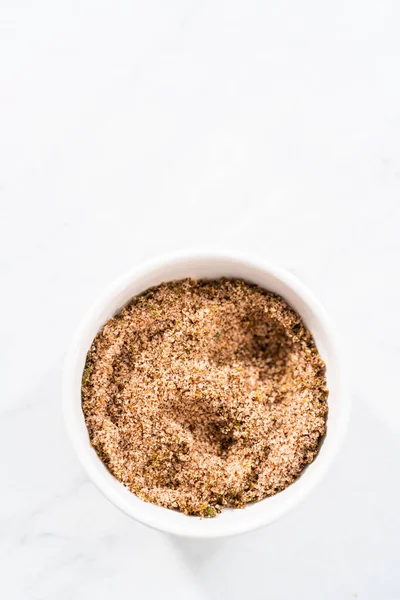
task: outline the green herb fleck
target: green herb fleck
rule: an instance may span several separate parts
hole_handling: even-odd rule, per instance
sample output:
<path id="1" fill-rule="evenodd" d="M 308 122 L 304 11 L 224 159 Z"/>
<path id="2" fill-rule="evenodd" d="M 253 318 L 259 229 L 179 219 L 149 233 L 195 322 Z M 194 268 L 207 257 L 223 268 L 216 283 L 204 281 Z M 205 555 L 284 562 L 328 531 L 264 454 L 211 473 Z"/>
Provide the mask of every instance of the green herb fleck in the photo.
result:
<path id="1" fill-rule="evenodd" d="M 93 369 L 93 364 L 89 364 L 85 369 L 82 376 L 82 385 L 85 385 L 87 382 L 90 376 Z"/>
<path id="2" fill-rule="evenodd" d="M 205 511 L 207 517 L 212 518 L 216 516 L 216 511 L 213 507 L 209 506 L 208 505 Z"/>

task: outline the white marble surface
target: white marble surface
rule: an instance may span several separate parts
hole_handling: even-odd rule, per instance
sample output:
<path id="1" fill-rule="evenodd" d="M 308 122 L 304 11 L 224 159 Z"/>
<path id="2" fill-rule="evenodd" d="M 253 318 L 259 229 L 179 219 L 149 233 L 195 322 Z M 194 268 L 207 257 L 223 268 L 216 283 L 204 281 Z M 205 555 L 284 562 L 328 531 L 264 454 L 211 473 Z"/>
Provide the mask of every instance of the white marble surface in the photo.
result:
<path id="1" fill-rule="evenodd" d="M 400 3 L 395 0 L 282 1 L 152 0 L 70 2 L 2 0 L 0 8 L 0 263 L 1 267 L 0 524 L 0 596 L 6 600 L 95 600 L 123 598 L 325 600 L 394 600 L 400 598 L 400 525 L 399 494 L 400 406 L 399 388 L 400 290 Z M 339 328 L 353 378 L 353 415 L 344 449 L 327 479 L 297 510 L 268 528 L 226 541 L 201 543 L 172 539 L 131 521 L 107 502 L 86 478 L 65 436 L 60 409 L 60 379 L 64 354 L 77 323 L 96 296 L 120 273 L 151 255 L 200 244 L 229 246 L 264 256 L 295 272 L 322 300 Z"/>

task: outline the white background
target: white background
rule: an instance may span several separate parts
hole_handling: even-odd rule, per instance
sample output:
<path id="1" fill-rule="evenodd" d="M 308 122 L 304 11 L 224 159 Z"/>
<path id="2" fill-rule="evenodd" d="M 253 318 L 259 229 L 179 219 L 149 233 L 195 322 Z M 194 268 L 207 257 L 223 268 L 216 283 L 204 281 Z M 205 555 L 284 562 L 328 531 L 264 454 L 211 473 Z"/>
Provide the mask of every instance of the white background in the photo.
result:
<path id="1" fill-rule="evenodd" d="M 0 8 L 0 266 L 1 270 L 0 517 L 0 596 L 6 600 L 93 600 L 128 598 L 322 600 L 395 600 L 400 598 L 400 504 L 399 495 L 400 405 L 399 382 L 400 334 L 400 2 L 393 0 L 281 0 L 210 0 L 42 1 L 2 0 Z M 297 274 L 323 302 L 339 330 L 352 379 L 353 414 L 345 446 L 327 478 L 300 507 L 271 527 L 236 538 L 214 542 L 180 541 L 151 530 L 127 518 L 105 500 L 84 475 L 65 435 L 60 407 L 62 361 L 72 335 L 85 310 L 117 275 L 144 259 L 166 251 L 210 244 L 245 250 L 275 262 Z"/>

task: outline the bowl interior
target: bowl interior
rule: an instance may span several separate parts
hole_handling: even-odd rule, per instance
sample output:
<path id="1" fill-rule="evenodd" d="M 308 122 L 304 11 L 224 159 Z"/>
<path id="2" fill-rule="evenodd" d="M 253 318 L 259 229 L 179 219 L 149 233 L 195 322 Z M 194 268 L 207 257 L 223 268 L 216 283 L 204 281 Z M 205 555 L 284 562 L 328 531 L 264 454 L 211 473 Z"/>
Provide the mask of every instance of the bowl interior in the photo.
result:
<path id="1" fill-rule="evenodd" d="M 103 493 L 117 506 L 129 515 L 148 525 L 167 532 L 188 537 L 216 537 L 248 531 L 273 521 L 298 503 L 318 481 L 324 473 L 337 452 L 344 430 L 347 410 L 343 389 L 338 356 L 331 327 L 323 309 L 308 290 L 292 275 L 275 267 L 239 256 L 216 254 L 195 254 L 154 261 L 136 269 L 120 278 L 95 306 L 88 313 L 76 335 L 67 358 L 64 381 L 64 415 L 68 431 L 78 456 L 92 479 Z M 218 278 L 223 276 L 241 278 L 281 295 L 301 316 L 314 337 L 320 353 L 327 366 L 327 378 L 329 391 L 327 433 L 318 455 L 315 460 L 292 485 L 276 495 L 242 509 L 226 509 L 214 519 L 201 519 L 143 502 L 128 490 L 111 475 L 91 447 L 81 407 L 81 379 L 87 353 L 94 338 L 104 323 L 121 309 L 132 297 L 161 282 L 190 277 L 197 278 Z"/>

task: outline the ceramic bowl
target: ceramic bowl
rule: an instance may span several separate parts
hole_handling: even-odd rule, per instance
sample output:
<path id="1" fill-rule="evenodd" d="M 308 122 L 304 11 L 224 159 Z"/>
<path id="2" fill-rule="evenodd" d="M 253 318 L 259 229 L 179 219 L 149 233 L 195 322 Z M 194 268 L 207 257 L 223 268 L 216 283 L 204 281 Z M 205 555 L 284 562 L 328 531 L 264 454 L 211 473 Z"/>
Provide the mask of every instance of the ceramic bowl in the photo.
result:
<path id="1" fill-rule="evenodd" d="M 66 359 L 63 382 L 63 409 L 66 427 L 77 455 L 90 478 L 104 495 L 115 505 L 131 517 L 149 526 L 168 533 L 191 538 L 214 538 L 243 533 L 271 523 L 292 509 L 309 494 L 326 473 L 338 452 L 345 431 L 349 413 L 349 401 L 341 364 L 340 355 L 332 325 L 321 305 L 310 291 L 292 274 L 264 260 L 235 252 L 216 250 L 200 250 L 159 257 L 134 268 L 119 278 L 87 313 L 76 333 Z M 136 295 L 162 282 L 190 277 L 197 278 L 241 278 L 281 295 L 299 314 L 313 335 L 320 353 L 327 366 L 327 380 L 329 389 L 327 431 L 319 452 L 313 463 L 308 466 L 297 480 L 282 492 L 241 509 L 225 509 L 217 517 L 210 519 L 190 516 L 142 501 L 115 479 L 103 464 L 90 444 L 81 406 L 81 381 L 87 353 L 95 336 L 103 325 Z"/>

